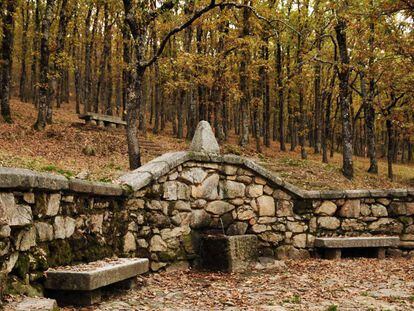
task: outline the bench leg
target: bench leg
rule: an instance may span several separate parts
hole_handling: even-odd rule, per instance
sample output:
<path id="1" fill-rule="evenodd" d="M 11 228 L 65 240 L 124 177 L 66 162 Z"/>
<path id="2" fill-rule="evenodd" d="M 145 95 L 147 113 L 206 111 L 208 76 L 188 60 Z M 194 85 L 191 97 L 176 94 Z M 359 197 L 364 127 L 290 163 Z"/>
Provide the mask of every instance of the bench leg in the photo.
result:
<path id="1" fill-rule="evenodd" d="M 91 119 L 90 124 L 96 126 L 97 124 L 96 120 L 92 120 Z"/>
<path id="2" fill-rule="evenodd" d="M 101 294 L 101 289 L 97 289 L 90 291 L 76 291 L 52 290 L 48 290 L 46 294 L 48 298 L 52 298 L 56 300 L 59 306 L 71 305 L 78 306 L 89 306 L 101 302 L 102 292 Z"/>
<path id="3" fill-rule="evenodd" d="M 116 128 L 116 124 L 114 123 L 109 123 L 109 127 L 112 128 Z"/>
<path id="4" fill-rule="evenodd" d="M 99 120 L 98 121 L 98 127 L 100 128 L 104 128 L 105 126 L 103 121 Z"/>
<path id="5" fill-rule="evenodd" d="M 385 248 L 377 248 L 375 251 L 376 258 L 381 259 L 385 259 L 386 257 L 386 252 Z"/>
<path id="6" fill-rule="evenodd" d="M 324 254 L 324 258 L 327 259 L 341 259 L 341 249 L 325 249 Z"/>
<path id="7" fill-rule="evenodd" d="M 137 281 L 136 277 L 133 277 L 113 284 L 113 287 L 119 290 L 128 290 L 137 288 Z"/>

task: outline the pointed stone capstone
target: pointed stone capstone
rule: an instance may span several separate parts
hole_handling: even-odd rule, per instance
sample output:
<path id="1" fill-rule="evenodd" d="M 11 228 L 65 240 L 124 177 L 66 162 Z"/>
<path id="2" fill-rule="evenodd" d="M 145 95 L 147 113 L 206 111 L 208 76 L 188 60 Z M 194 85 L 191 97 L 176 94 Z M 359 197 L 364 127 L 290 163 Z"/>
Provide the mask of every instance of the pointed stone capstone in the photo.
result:
<path id="1" fill-rule="evenodd" d="M 192 142 L 190 146 L 190 151 L 198 152 L 211 153 L 217 154 L 220 153 L 220 148 L 210 125 L 207 121 L 200 121 L 196 129 Z"/>

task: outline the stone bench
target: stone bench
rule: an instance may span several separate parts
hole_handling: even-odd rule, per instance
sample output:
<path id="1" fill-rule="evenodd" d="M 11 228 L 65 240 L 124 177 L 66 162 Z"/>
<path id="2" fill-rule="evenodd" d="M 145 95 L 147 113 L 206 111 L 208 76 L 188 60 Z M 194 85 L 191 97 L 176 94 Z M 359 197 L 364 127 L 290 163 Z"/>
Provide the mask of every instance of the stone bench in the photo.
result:
<path id="1" fill-rule="evenodd" d="M 148 259 L 132 258 L 118 258 L 120 259 L 103 260 L 80 265 L 46 270 L 46 280 L 44 284 L 48 297 L 56 299 L 59 305 L 90 305 L 101 301 L 101 289 L 109 285 L 115 285 L 119 288 L 126 289 L 131 288 L 135 282 L 136 275 L 146 273 L 149 269 L 149 263 Z"/>
<path id="2" fill-rule="evenodd" d="M 122 127 L 126 126 L 126 122 L 121 119 L 121 118 L 114 116 L 105 115 L 94 113 L 87 113 L 85 114 L 81 114 L 79 115 L 79 119 L 85 120 L 85 123 L 88 124 L 94 122 L 100 127 L 108 126 L 115 127 Z"/>
<path id="3" fill-rule="evenodd" d="M 337 259 L 341 258 L 342 254 L 342 249 L 364 249 L 368 248 L 373 250 L 375 257 L 380 258 L 385 258 L 385 249 L 391 247 L 398 247 L 400 242 L 399 237 L 389 236 L 391 237 L 339 237 L 323 238 L 321 237 L 315 238 L 314 246 L 319 250 L 323 250 L 324 258 L 331 259 Z"/>

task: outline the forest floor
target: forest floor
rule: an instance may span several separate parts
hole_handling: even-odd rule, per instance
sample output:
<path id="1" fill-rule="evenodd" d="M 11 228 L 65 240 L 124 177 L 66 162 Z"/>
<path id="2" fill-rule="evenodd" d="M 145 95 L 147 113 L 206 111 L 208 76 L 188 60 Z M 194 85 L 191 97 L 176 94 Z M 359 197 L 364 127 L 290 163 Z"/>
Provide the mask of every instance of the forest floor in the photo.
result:
<path id="1" fill-rule="evenodd" d="M 65 311 L 82 310 L 80 311 L 97 310 L 105 311 L 136 310 L 268 310 L 278 311 L 289 310 L 323 311 L 368 310 L 414 310 L 414 270 L 412 269 L 413 259 L 389 259 L 383 260 L 358 258 L 360 259 L 324 260 L 306 260 L 281 262 L 278 268 L 260 271 L 253 269 L 247 273 L 230 274 L 202 272 L 194 270 L 168 271 L 153 274 L 140 278 L 143 286 L 125 293 L 113 294 L 101 303 L 93 307 L 77 309 L 65 307 Z"/>
<path id="2" fill-rule="evenodd" d="M 102 129 L 95 126 L 86 126 L 75 114 L 73 105 L 67 104 L 59 109 L 54 109 L 54 124 L 50 126 L 43 132 L 35 132 L 32 127 L 38 113 L 31 103 L 24 103 L 12 98 L 11 106 L 14 123 L 10 125 L 0 121 L 0 166 L 13 167 L 20 167 L 63 174 L 69 177 L 75 176 L 80 173 L 89 179 L 109 182 L 117 178 L 128 170 L 128 160 L 125 134 L 123 129 L 106 128 Z M 414 187 L 414 165 L 394 164 L 395 182 L 390 182 L 386 176 L 386 163 L 383 158 L 379 160 L 379 168 L 380 172 L 378 176 L 366 173 L 369 163 L 368 158 L 354 157 L 355 173 L 355 179 L 350 181 L 343 177 L 340 170 L 342 158 L 340 154 L 335 153 L 334 157 L 329 159 L 330 164 L 322 164 L 320 155 L 316 155 L 309 147 L 307 160 L 301 160 L 299 148 L 295 151 L 280 152 L 278 142 L 273 142 L 269 148 L 263 146 L 261 153 L 257 153 L 253 139 L 248 146 L 242 148 L 237 145 L 237 137 L 232 133 L 228 142 L 222 146 L 222 151 L 226 153 L 234 153 L 252 158 L 261 164 L 276 172 L 287 181 L 306 189 L 342 189 Z M 144 163 L 168 151 L 186 150 L 189 144 L 186 140 L 174 138 L 170 128 L 163 133 L 155 135 L 148 131 L 145 136 L 141 136 L 142 155 Z M 84 152 L 87 147 L 89 152 Z"/>

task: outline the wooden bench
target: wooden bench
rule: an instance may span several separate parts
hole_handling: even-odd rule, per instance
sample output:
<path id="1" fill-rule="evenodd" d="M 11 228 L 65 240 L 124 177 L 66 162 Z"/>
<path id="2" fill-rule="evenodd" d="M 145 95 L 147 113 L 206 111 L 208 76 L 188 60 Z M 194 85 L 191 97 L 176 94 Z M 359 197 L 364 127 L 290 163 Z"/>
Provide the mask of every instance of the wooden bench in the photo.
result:
<path id="1" fill-rule="evenodd" d="M 374 251 L 370 254 L 378 258 L 385 258 L 385 249 L 391 247 L 398 247 L 400 241 L 399 237 L 392 236 L 388 237 L 335 237 L 327 238 L 319 237 L 315 238 L 314 246 L 321 252 L 324 258 L 331 259 L 340 259 L 342 255 L 342 249 L 368 249 Z"/>
<path id="2" fill-rule="evenodd" d="M 88 264 L 84 264 L 54 269 L 50 269 L 46 271 L 46 279 L 44 285 L 48 297 L 56 299 L 59 305 L 68 305 L 87 306 L 101 301 L 102 289 L 110 285 L 114 285 L 119 288 L 124 289 L 129 289 L 135 284 L 137 275 L 145 273 L 149 270 L 149 263 L 148 259 L 132 258 L 119 258 L 92 262 Z"/>
<path id="3" fill-rule="evenodd" d="M 100 127 L 108 126 L 113 127 L 122 127 L 126 126 L 126 122 L 121 119 L 121 118 L 114 116 L 105 115 L 94 113 L 87 112 L 89 113 L 79 115 L 79 119 L 85 120 L 86 125 L 87 124 L 92 124 L 93 122 Z"/>

